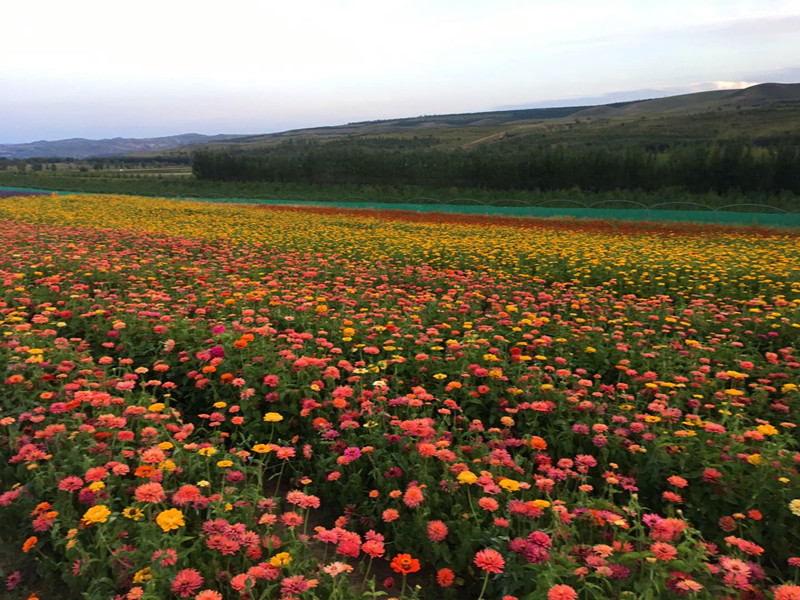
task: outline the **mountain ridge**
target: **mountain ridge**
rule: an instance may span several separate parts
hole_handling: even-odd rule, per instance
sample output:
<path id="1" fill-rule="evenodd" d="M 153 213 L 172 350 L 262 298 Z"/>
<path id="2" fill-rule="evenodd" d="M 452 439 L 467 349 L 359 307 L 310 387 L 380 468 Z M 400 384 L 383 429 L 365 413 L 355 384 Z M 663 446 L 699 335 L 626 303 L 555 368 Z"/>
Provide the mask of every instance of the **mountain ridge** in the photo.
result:
<path id="1" fill-rule="evenodd" d="M 15 144 L 0 144 L 0 158 L 15 159 L 44 158 L 70 158 L 79 159 L 112 157 L 147 151 L 164 151 L 189 145 L 227 141 L 240 136 L 233 134 L 207 135 L 191 133 L 177 135 L 146 138 L 128 138 L 118 137 L 95 140 L 78 137 L 56 140 L 40 140 L 32 142 Z"/>
<path id="2" fill-rule="evenodd" d="M 22 144 L 0 144 L 0 158 L 17 159 L 58 157 L 79 159 L 121 156 L 188 155 L 196 149 L 225 147 L 247 150 L 269 146 L 289 140 L 329 140 L 339 138 L 366 138 L 378 136 L 408 137 L 435 134 L 443 137 L 445 145 L 453 148 L 472 147 L 480 143 L 492 143 L 520 133 L 567 126 L 574 122 L 640 118 L 658 114 L 665 116 L 686 116 L 769 107 L 800 106 L 800 84 L 764 83 L 741 89 L 705 91 L 678 95 L 587 106 L 582 105 L 544 108 L 519 108 L 468 113 L 453 113 L 350 122 L 345 124 L 293 129 L 266 134 L 214 135 L 188 134 L 151 138 L 110 138 L 98 141 L 80 138 L 52 141 L 43 140 Z"/>

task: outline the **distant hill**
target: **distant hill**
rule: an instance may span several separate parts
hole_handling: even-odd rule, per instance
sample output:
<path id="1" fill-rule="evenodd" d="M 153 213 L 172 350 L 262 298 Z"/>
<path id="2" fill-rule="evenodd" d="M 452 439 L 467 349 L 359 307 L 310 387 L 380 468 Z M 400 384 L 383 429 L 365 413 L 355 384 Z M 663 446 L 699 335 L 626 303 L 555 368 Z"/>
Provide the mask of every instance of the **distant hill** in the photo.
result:
<path id="1" fill-rule="evenodd" d="M 404 140 L 427 139 L 427 148 L 446 150 L 501 144 L 511 140 L 553 144 L 661 144 L 732 139 L 768 140 L 786 139 L 794 142 L 800 135 L 800 84 L 780 84 L 766 83 L 743 89 L 714 91 L 594 106 L 521 109 L 472 113 L 435 115 L 349 123 L 345 125 L 300 129 L 261 135 L 245 136 L 230 140 L 183 147 L 168 152 L 187 156 L 196 149 L 226 149 L 247 152 L 257 152 L 289 141 L 346 142 L 355 144 L 376 138 Z"/>
<path id="2" fill-rule="evenodd" d="M 191 134 L 157 138 L 92 140 L 76 139 L 0 145 L 0 158 L 54 157 L 81 158 L 123 156 L 155 157 L 160 156 L 181 157 L 187 161 L 196 149 L 223 149 L 249 153 L 256 152 L 290 142 L 314 141 L 323 143 L 345 141 L 350 144 L 391 139 L 406 143 L 424 144 L 427 149 L 449 150 L 475 148 L 497 144 L 596 145 L 633 144 L 649 146 L 737 139 L 774 144 L 781 141 L 797 143 L 800 138 L 800 84 L 765 83 L 742 89 L 713 91 L 593 106 L 519 109 L 470 113 L 434 115 L 348 123 L 343 125 L 298 129 L 268 134 L 207 136 Z"/>
<path id="3" fill-rule="evenodd" d="M 50 158 L 70 158 L 79 159 L 118 156 L 141 152 L 164 151 L 180 147 L 236 139 L 237 135 L 219 135 L 183 134 L 174 136 L 136 139 L 119 137 L 111 139 L 94 140 L 75 138 L 53 141 L 40 141 L 18 144 L 0 144 L 0 158 L 23 159 L 39 157 Z"/>
<path id="4" fill-rule="evenodd" d="M 673 112 L 693 113 L 716 110 L 754 108 L 787 103 L 800 103 L 800 84 L 783 84 L 765 83 L 742 89 L 730 90 L 721 90 L 680 95 L 654 99 L 620 103 L 590 107 L 574 113 L 575 117 L 583 118 L 594 117 L 606 117 Z"/>

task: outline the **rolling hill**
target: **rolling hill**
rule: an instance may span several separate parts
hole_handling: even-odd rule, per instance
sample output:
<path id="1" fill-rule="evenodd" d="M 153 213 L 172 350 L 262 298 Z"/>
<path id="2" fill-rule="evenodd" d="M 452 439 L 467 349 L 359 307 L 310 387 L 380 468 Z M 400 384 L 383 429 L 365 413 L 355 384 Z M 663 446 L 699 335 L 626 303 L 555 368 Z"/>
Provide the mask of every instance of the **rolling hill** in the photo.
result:
<path id="1" fill-rule="evenodd" d="M 0 144 L 0 158 L 15 159 L 23 159 L 43 157 L 47 158 L 52 157 L 80 159 L 119 156 L 140 152 L 161 152 L 178 147 L 234 139 L 234 135 L 222 135 L 210 136 L 198 134 L 183 134 L 174 136 L 150 138 L 120 138 L 93 140 L 81 138 L 75 138 L 53 141 L 42 140 L 29 143 L 13 144 Z"/>
<path id="2" fill-rule="evenodd" d="M 291 142 L 317 141 L 322 143 L 341 141 L 357 144 L 361 141 L 394 139 L 400 142 L 424 141 L 425 148 L 443 150 L 470 149 L 498 144 L 569 145 L 605 145 L 610 147 L 632 143 L 647 146 L 660 146 L 701 141 L 743 140 L 773 144 L 779 142 L 800 143 L 800 84 L 765 83 L 742 89 L 713 91 L 593 106 L 519 109 L 470 113 L 434 115 L 348 123 L 343 125 L 299 129 L 267 134 L 209 136 L 190 134 L 158 138 L 89 140 L 79 138 L 55 141 L 41 141 L 24 144 L 0 144 L 0 158 L 23 159 L 38 157 L 61 157 L 81 159 L 120 156 L 154 157 L 158 156 L 183 157 L 188 161 L 191 154 L 198 149 L 222 149 L 249 153 Z"/>
<path id="3" fill-rule="evenodd" d="M 635 142 L 662 144 L 681 139 L 689 141 L 722 139 L 797 138 L 800 134 L 800 84 L 780 84 L 766 83 L 739 90 L 722 90 L 595 106 L 523 109 L 474 113 L 436 115 L 350 123 L 345 125 L 291 130 L 272 134 L 248 136 L 225 141 L 202 144 L 201 148 L 224 148 L 249 152 L 278 145 L 289 140 L 302 141 L 366 140 L 373 138 L 409 140 L 425 137 L 433 141 L 428 146 L 444 150 L 494 144 L 513 138 L 525 137 L 534 142 L 543 141 L 549 144 L 588 144 Z M 188 154 L 199 147 L 179 148 L 170 153 Z"/>

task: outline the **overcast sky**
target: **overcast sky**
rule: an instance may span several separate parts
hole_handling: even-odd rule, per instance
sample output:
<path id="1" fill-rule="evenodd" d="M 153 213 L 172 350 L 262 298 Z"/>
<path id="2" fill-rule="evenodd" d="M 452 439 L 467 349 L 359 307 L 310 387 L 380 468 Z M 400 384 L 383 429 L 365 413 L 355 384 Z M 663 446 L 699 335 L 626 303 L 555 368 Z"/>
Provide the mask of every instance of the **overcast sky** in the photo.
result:
<path id="1" fill-rule="evenodd" d="M 559 105 L 649 97 L 772 81 L 800 82 L 800 0 L 295 0 L 291 1 L 245 0 L 140 0 L 125 3 L 94 0 L 0 0 L 0 144 L 68 138 L 147 137 L 185 133 L 261 133 L 371 119 L 489 110 L 506 107 Z"/>

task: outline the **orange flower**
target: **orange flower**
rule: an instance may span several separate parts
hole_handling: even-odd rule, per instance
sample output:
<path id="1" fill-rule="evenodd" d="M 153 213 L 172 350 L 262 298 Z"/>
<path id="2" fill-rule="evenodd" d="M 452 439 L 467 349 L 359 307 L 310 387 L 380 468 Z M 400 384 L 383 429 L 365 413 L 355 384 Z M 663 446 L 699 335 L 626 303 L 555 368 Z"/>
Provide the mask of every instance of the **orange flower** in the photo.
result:
<path id="1" fill-rule="evenodd" d="M 27 538 L 24 543 L 22 547 L 23 552 L 26 553 L 30 551 L 35 546 L 38 541 L 38 537 L 34 536 L 30 536 L 32 537 Z"/>
<path id="2" fill-rule="evenodd" d="M 153 466 L 149 465 L 141 465 L 135 470 L 134 475 L 137 477 L 148 478 L 154 474 L 156 470 Z"/>
<path id="3" fill-rule="evenodd" d="M 415 508 L 423 502 L 424 498 L 422 490 L 419 486 L 411 485 L 406 491 L 404 495 L 403 500 L 404 504 L 410 508 Z"/>
<path id="4" fill-rule="evenodd" d="M 391 568 L 396 572 L 405 575 L 419 571 L 421 567 L 420 566 L 419 560 L 415 559 L 409 554 L 398 554 L 390 563 Z"/>
<path id="5" fill-rule="evenodd" d="M 547 450 L 547 445 L 546 441 L 542 438 L 538 436 L 533 436 L 530 443 L 531 447 L 536 450 Z"/>

